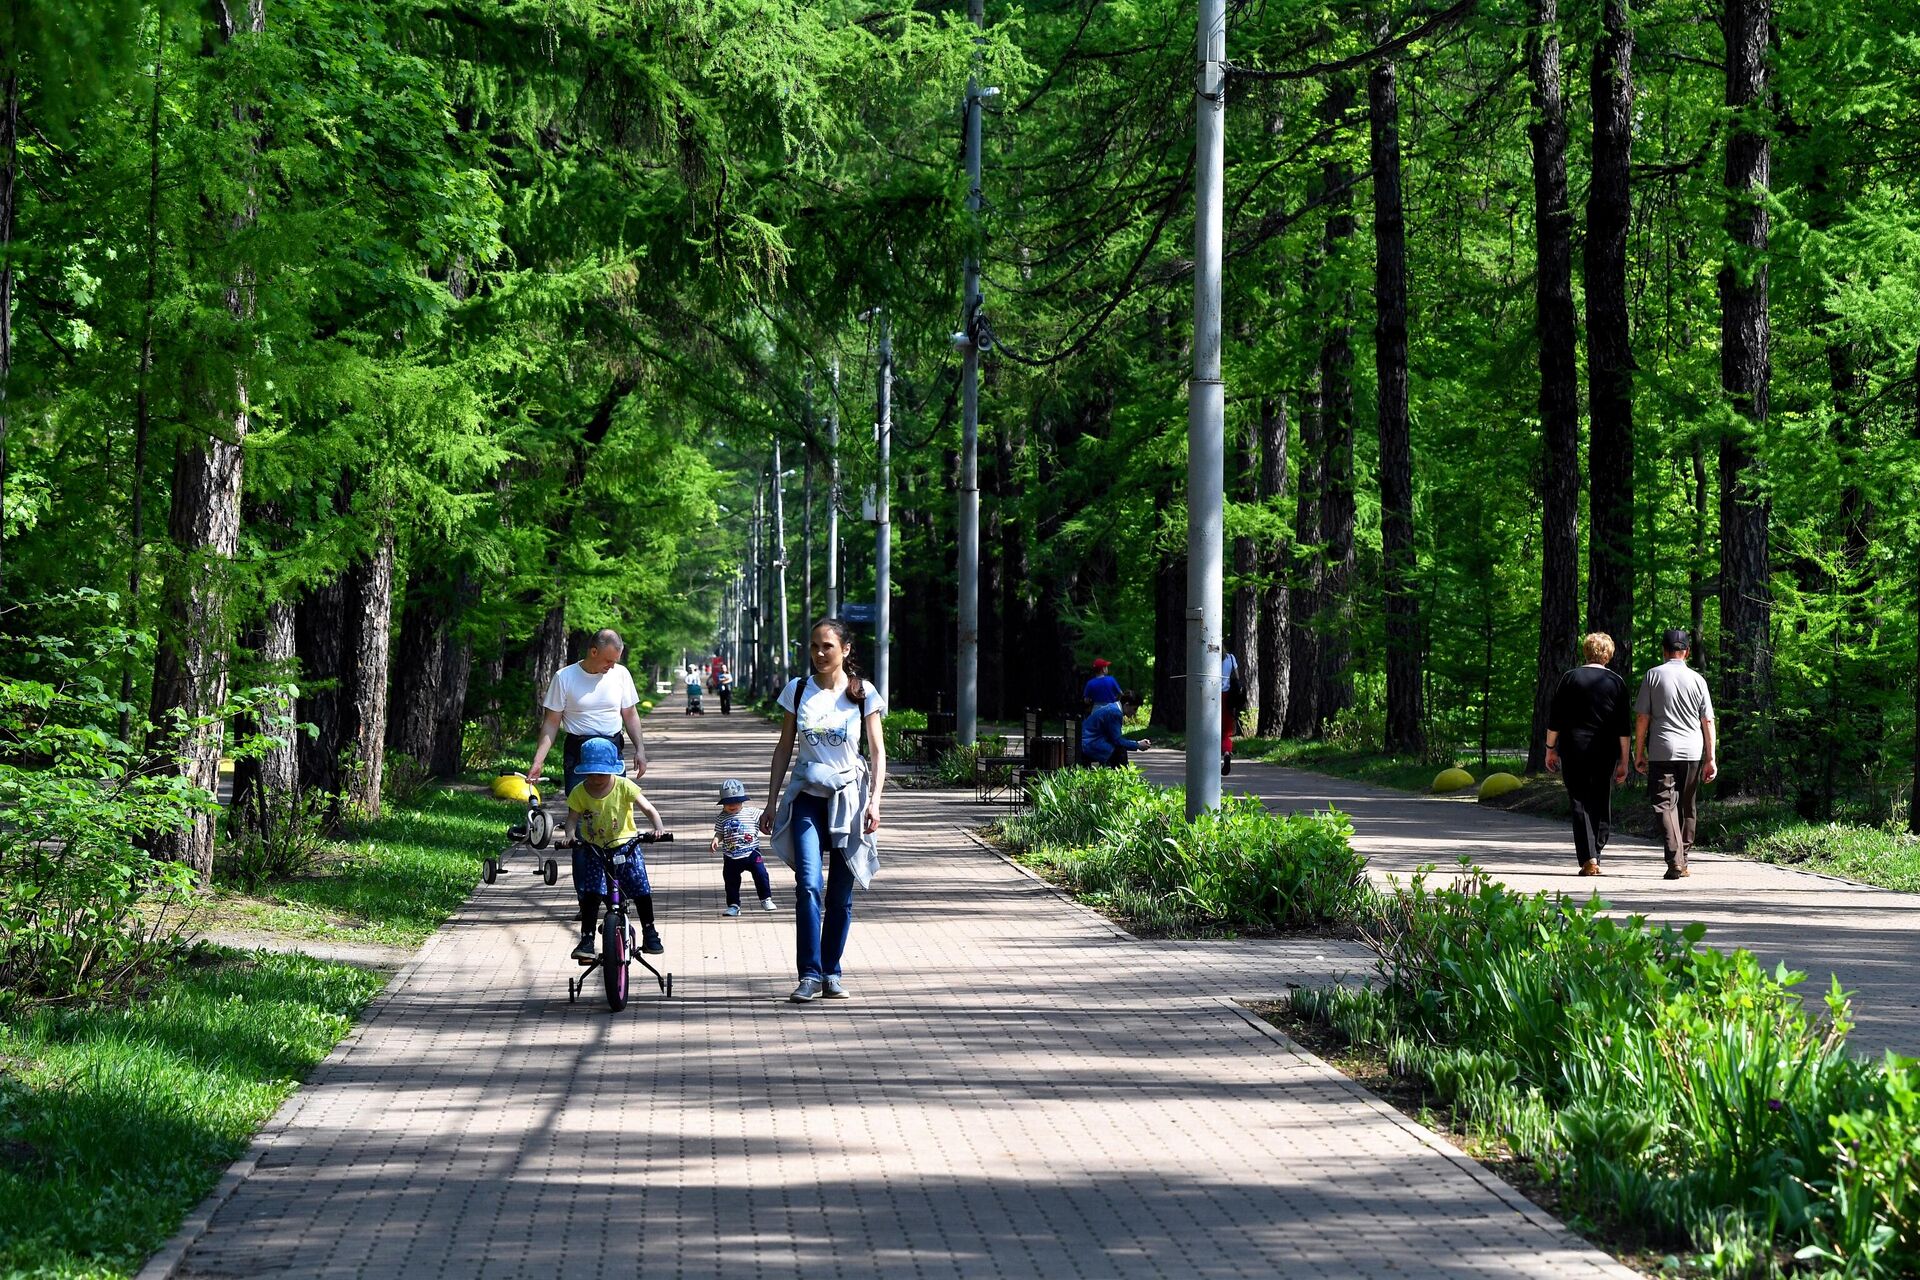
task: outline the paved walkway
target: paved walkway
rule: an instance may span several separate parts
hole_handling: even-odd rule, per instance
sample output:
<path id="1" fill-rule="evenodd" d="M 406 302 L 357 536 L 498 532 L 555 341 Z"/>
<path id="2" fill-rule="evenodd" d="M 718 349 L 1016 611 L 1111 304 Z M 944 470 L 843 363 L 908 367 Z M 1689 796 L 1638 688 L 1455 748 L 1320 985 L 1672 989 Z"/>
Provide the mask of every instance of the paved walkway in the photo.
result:
<path id="1" fill-rule="evenodd" d="M 1597 893 L 1616 908 L 1675 923 L 1705 922 L 1712 945 L 1748 948 L 1771 964 L 1780 961 L 1810 974 L 1803 990 L 1817 1006 L 1833 974 L 1852 994 L 1858 1024 L 1850 1043 L 1873 1055 L 1887 1049 L 1920 1056 L 1920 895 L 1897 893 L 1827 876 L 1721 854 L 1697 853 L 1690 858 L 1691 876 L 1682 882 L 1663 881 L 1664 859 L 1658 843 L 1616 836 L 1602 862 L 1606 872 L 1598 881 L 1578 879 L 1568 824 L 1481 806 L 1470 796 L 1423 796 L 1286 768 L 1237 760 L 1223 790 L 1254 795 L 1282 811 L 1335 806 L 1353 818 L 1356 848 L 1367 854 L 1374 879 L 1405 878 L 1429 862 L 1448 872 L 1464 854 L 1506 884 L 1527 892 Z M 1183 782 L 1184 755 L 1150 751 L 1137 757 L 1150 777 L 1165 783 Z"/>
<path id="2" fill-rule="evenodd" d="M 643 995 L 618 1016 L 594 1000 L 568 1005 L 571 894 L 518 872 L 479 890 L 256 1143 L 254 1166 L 186 1251 L 180 1276 L 476 1277 L 787 1276 L 1310 1277 L 1629 1276 L 1474 1165 L 1265 1029 L 1231 1002 L 1364 967 L 1354 948 L 1313 941 L 1140 944 L 973 843 L 962 831 L 985 816 L 965 792 L 890 793 L 884 873 L 859 907 L 847 971 L 854 1001 L 790 1006 L 791 912 L 723 918 L 719 869 L 700 839 L 661 848 L 652 865 L 676 996 Z M 685 720 L 671 707 L 651 720 L 649 792 L 682 833 L 699 833 L 722 773 L 762 786 L 773 731 L 742 716 Z M 777 899 L 792 902 L 785 873 L 776 867 Z"/>

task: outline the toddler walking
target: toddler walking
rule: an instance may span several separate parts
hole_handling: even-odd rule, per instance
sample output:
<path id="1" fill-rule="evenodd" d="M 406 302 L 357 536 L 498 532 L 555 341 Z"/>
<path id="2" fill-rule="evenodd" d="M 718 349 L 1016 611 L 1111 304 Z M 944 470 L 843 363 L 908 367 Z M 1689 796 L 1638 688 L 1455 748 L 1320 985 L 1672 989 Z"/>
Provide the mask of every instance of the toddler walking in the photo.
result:
<path id="1" fill-rule="evenodd" d="M 715 825 L 711 849 L 723 853 L 723 873 L 727 904 L 723 915 L 734 917 L 740 913 L 742 875 L 751 873 L 763 910 L 776 910 L 769 877 L 758 847 L 758 812 L 745 809 L 749 791 L 742 782 L 729 778 L 721 783 L 718 802 L 724 811 Z"/>

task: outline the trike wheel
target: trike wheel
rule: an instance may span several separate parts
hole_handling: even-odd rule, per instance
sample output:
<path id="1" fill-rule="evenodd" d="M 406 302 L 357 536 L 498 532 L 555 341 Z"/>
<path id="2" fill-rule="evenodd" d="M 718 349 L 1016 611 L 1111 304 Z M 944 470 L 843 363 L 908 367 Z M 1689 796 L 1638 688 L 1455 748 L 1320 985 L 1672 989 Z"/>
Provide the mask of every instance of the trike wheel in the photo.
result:
<path id="1" fill-rule="evenodd" d="M 552 819 L 542 808 L 529 811 L 528 820 L 528 839 L 533 848 L 542 849 L 549 845 L 552 835 Z"/>
<path id="2" fill-rule="evenodd" d="M 554 859 L 549 858 L 544 862 L 543 874 L 544 884 L 551 886 L 556 884 L 558 872 L 557 863 Z"/>
<path id="3" fill-rule="evenodd" d="M 665 976 L 663 988 L 665 998 L 671 998 L 673 990 L 673 975 L 670 973 Z"/>
<path id="4" fill-rule="evenodd" d="M 484 883 L 493 884 L 496 880 L 499 868 L 497 862 L 490 857 L 483 860 L 482 876 Z"/>
<path id="5" fill-rule="evenodd" d="M 607 1000 L 611 1011 L 620 1012 L 627 1004 L 628 988 L 627 941 L 625 923 L 618 913 L 611 913 L 602 927 L 602 948 L 601 963 Z"/>

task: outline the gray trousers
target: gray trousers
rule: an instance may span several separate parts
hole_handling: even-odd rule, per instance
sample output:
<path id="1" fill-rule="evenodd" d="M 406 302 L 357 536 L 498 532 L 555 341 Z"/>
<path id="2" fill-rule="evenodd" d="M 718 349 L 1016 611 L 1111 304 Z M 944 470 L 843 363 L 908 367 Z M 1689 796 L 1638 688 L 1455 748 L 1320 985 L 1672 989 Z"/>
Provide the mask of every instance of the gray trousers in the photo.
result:
<path id="1" fill-rule="evenodd" d="M 1648 782 L 1652 805 L 1661 827 L 1666 861 L 1669 867 L 1684 868 L 1695 839 L 1697 823 L 1697 799 L 1703 771 L 1702 761 L 1666 761 L 1654 760 L 1649 762 Z"/>

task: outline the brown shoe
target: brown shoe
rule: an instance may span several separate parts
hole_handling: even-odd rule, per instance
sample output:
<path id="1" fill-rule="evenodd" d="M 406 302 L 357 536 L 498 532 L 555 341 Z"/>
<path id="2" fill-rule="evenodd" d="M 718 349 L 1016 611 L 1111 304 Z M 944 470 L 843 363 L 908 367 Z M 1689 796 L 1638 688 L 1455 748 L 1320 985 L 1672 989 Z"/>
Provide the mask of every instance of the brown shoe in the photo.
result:
<path id="1" fill-rule="evenodd" d="M 1690 871 L 1685 865 L 1670 866 L 1665 873 L 1663 878 L 1670 881 L 1690 877 Z"/>
<path id="2" fill-rule="evenodd" d="M 1588 861 L 1583 863 L 1578 873 L 1581 877 L 1592 877 L 1601 875 L 1601 870 L 1597 861 Z"/>

